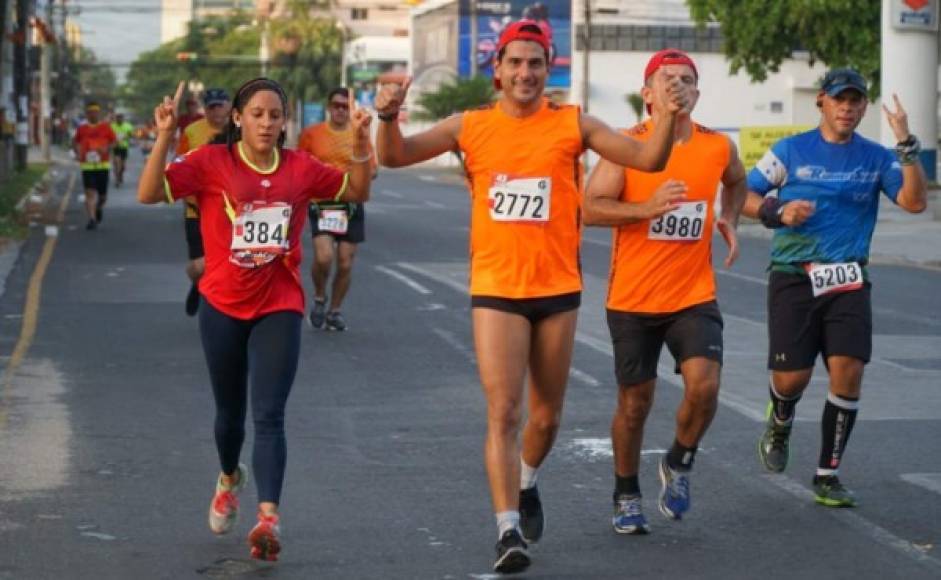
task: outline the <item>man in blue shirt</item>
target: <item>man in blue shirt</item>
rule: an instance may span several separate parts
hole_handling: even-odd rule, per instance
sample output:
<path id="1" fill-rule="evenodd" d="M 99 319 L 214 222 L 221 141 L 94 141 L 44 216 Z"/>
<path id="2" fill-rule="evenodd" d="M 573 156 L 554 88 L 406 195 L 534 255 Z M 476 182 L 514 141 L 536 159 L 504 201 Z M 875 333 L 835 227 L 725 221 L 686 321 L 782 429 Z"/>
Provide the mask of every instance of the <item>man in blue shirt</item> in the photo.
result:
<path id="1" fill-rule="evenodd" d="M 886 118 L 899 143 L 892 152 L 854 132 L 867 110 L 868 94 L 865 79 L 852 69 L 834 69 L 824 77 L 816 103 L 822 115 L 819 127 L 813 130 L 780 140 L 767 152 L 748 176 L 749 195 L 743 213 L 759 220 L 773 230 L 768 298 L 770 397 L 766 427 L 758 443 L 758 456 L 766 469 L 782 473 L 788 461 L 788 443 L 796 405 L 810 381 L 816 356 L 822 354 L 831 380 L 822 418 L 822 445 L 813 485 L 817 503 L 833 507 L 855 507 L 857 499 L 838 480 L 838 468 L 856 417 L 864 368 L 872 353 L 871 286 L 866 268 L 881 192 L 905 210 L 916 214 L 926 209 L 926 175 L 918 162 L 919 142 L 909 131 L 907 116 L 895 94 L 895 112 L 883 105 Z"/>

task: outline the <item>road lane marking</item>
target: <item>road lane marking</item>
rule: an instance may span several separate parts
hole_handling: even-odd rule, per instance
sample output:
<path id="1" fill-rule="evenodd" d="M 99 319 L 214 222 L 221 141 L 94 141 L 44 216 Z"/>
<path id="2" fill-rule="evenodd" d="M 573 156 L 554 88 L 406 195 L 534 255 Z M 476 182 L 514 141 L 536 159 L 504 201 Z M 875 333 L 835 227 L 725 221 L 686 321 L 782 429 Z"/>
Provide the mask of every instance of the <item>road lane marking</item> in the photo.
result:
<path id="1" fill-rule="evenodd" d="M 395 191 L 390 190 L 386 189 L 381 189 L 377 192 L 381 195 L 391 197 L 397 199 L 404 199 L 404 195 Z"/>
<path id="2" fill-rule="evenodd" d="M 416 281 L 401 273 L 384 266 L 374 266 L 375 269 L 403 283 L 420 294 L 427 295 L 432 294 L 432 291 L 427 288 Z"/>
<path id="3" fill-rule="evenodd" d="M 576 379 L 590 387 L 601 387 L 601 382 L 591 375 L 572 366 L 570 368 L 570 378 Z"/>
<path id="4" fill-rule="evenodd" d="M 907 482 L 924 488 L 936 493 L 941 494 L 941 473 L 909 473 L 905 474 L 901 474 L 900 478 Z"/>
<path id="5" fill-rule="evenodd" d="M 59 235 L 50 235 L 48 233 L 39 259 L 29 280 L 21 327 L 20 334 L 8 363 L 4 370 L 0 395 L 0 429 L 5 427 L 7 416 L 7 400 L 16 371 L 24 359 L 30 347 L 35 336 L 39 313 L 43 280 L 51 260 Z M 67 186 L 66 192 L 60 203 L 56 217 L 58 223 L 64 222 L 65 212 L 70 199 L 77 176 L 73 173 Z"/>

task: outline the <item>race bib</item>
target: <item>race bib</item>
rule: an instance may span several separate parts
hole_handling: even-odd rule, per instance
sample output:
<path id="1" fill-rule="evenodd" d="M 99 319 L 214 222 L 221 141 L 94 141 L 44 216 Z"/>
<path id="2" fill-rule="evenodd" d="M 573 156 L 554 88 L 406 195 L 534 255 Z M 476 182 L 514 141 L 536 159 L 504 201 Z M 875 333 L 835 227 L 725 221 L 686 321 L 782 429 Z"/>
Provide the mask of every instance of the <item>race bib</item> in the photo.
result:
<path id="1" fill-rule="evenodd" d="M 833 293 L 854 291 L 863 287 L 863 275 L 861 266 L 855 262 L 845 263 L 819 264 L 815 263 L 806 264 L 805 268 L 810 278 L 814 297 Z"/>
<path id="2" fill-rule="evenodd" d="M 681 202 L 678 208 L 650 221 L 648 239 L 666 241 L 695 241 L 701 239 L 706 218 L 707 202 L 700 201 L 696 202 Z"/>
<path id="3" fill-rule="evenodd" d="M 321 209 L 317 225 L 320 232 L 327 232 L 340 235 L 346 234 L 348 230 L 349 218 L 347 211 L 344 209 Z"/>
<path id="4" fill-rule="evenodd" d="M 488 203 L 491 220 L 499 221 L 547 222 L 549 218 L 551 195 L 551 177 L 519 178 L 511 179 L 504 175 L 498 175 L 488 192 Z"/>
<path id="5" fill-rule="evenodd" d="M 230 261 L 242 267 L 253 268 L 263 265 L 284 254 L 289 249 L 288 230 L 291 214 L 291 207 L 283 203 L 260 206 L 250 203 L 242 204 L 241 210 L 233 223 Z"/>
<path id="6" fill-rule="evenodd" d="M 97 163 L 101 161 L 101 156 L 99 152 L 91 150 L 86 153 L 86 162 L 91 163 Z"/>

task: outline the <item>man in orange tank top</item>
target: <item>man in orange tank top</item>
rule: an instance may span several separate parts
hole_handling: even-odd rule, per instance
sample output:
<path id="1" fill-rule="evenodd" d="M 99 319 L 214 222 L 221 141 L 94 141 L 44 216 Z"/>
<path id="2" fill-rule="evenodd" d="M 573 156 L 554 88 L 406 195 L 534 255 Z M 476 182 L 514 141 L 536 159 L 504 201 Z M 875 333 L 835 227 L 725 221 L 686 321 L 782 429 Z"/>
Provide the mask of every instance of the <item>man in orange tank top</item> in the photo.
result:
<path id="1" fill-rule="evenodd" d="M 493 105 L 455 115 L 418 134 L 405 138 L 396 122 L 409 85 L 384 85 L 374 101 L 381 121 L 376 144 L 380 163 L 391 168 L 414 164 L 453 150 L 462 152 L 471 193 L 471 299 L 475 349 L 488 412 L 485 458 L 498 530 L 495 571 L 505 573 L 519 572 L 531 564 L 527 544 L 540 540 L 545 519 L 536 486 L 536 470 L 549 453 L 558 430 L 571 358 L 582 282 L 579 263 L 581 187 L 580 156 L 588 148 L 614 163 L 650 171 L 663 168 L 671 148 L 675 116 L 685 105 L 686 92 L 679 81 L 653 96 L 664 112 L 663 121 L 644 144 L 619 133 L 573 106 L 552 104 L 543 94 L 548 72 L 549 39 L 535 22 L 522 20 L 508 25 L 499 38 L 493 80 L 503 94 Z M 527 373 L 529 377 L 529 410 L 520 446 L 521 420 Z"/>
<path id="2" fill-rule="evenodd" d="M 661 348 L 666 343 L 684 380 L 685 394 L 677 412 L 675 441 L 658 466 L 662 485 L 659 501 L 660 511 L 669 518 L 678 520 L 690 508 L 689 475 L 698 444 L 712 420 L 717 407 L 723 344 L 722 335 L 723 321 L 717 305 L 711 253 L 711 234 L 714 221 L 713 201 L 721 183 L 721 216 L 714 222 L 730 247 L 725 266 L 731 266 L 739 253 L 735 229 L 746 194 L 744 168 L 730 139 L 693 122 L 690 115 L 698 99 L 698 71 L 688 54 L 670 48 L 654 54 L 646 68 L 642 93 L 652 118 L 626 132 L 642 140 L 664 123 L 669 112 L 663 109 L 663 96 L 672 82 L 679 80 L 687 94 L 688 107 L 676 117 L 673 151 L 665 170 L 655 173 L 643 173 L 602 160 L 591 176 L 586 193 L 585 216 L 586 224 L 615 227 L 607 305 L 608 324 L 614 347 L 616 377 L 619 385 L 617 407 L 611 426 L 615 471 L 613 530 L 623 534 L 644 534 L 650 531 L 642 510 L 638 476 L 644 425 L 652 403 Z"/>

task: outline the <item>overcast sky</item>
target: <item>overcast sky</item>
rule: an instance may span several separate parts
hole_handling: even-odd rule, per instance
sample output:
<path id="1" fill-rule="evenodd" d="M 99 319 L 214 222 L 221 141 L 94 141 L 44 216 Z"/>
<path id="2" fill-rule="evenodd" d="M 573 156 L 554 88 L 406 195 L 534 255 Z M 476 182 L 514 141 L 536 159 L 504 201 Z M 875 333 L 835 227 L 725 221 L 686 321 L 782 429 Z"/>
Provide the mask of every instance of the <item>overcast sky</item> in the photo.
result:
<path id="1" fill-rule="evenodd" d="M 124 65 L 113 70 L 121 80 L 127 71 L 126 65 L 133 61 L 139 53 L 155 48 L 159 45 L 160 31 L 160 12 L 161 0 L 69 0 L 68 5 L 80 7 L 81 13 L 76 17 L 82 32 L 82 44 L 93 50 L 100 61 Z"/>

